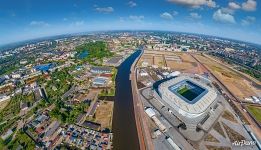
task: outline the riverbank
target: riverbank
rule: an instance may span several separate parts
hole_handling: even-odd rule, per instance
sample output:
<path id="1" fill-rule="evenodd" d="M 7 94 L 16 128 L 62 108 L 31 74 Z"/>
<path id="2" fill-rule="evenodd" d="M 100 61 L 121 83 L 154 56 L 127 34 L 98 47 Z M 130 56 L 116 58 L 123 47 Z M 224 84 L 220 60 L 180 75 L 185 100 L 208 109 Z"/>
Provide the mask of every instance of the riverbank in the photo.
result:
<path id="1" fill-rule="evenodd" d="M 135 150 L 140 149 L 139 144 L 139 140 L 136 126 L 134 109 L 131 85 L 130 77 L 130 73 L 131 67 L 135 60 L 140 56 L 141 52 L 141 50 L 137 50 L 136 52 L 131 55 L 117 68 L 118 72 L 116 78 L 116 89 L 114 106 L 113 117 L 113 121 L 112 130 L 114 134 L 113 141 L 113 145 L 114 149 L 121 150 L 121 149 L 128 150 Z"/>
<path id="2" fill-rule="evenodd" d="M 151 139 L 150 132 L 148 126 L 148 119 L 145 115 L 144 108 L 140 98 L 138 89 L 137 84 L 137 72 L 136 68 L 137 64 L 143 53 L 143 50 L 142 52 L 138 58 L 136 59 L 131 68 L 131 73 L 130 77 L 132 89 L 133 96 L 134 110 L 136 125 L 139 139 L 140 149 L 142 150 L 146 150 L 146 149 L 150 150 L 155 148 Z"/>

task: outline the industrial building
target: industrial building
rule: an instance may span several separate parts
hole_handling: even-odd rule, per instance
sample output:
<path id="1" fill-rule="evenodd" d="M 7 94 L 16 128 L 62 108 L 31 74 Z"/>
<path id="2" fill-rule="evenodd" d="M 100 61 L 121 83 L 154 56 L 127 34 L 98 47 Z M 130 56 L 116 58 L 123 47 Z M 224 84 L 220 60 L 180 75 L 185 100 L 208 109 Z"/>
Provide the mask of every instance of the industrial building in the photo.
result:
<path id="1" fill-rule="evenodd" d="M 106 86 L 106 82 L 107 83 L 109 79 L 106 77 L 97 77 L 93 79 L 93 83 L 91 83 L 95 86 Z"/>
<path id="2" fill-rule="evenodd" d="M 106 73 L 111 73 L 112 71 L 112 67 L 101 66 L 97 66 L 95 67 L 91 67 L 91 68 L 90 72 L 93 73 L 97 74 Z"/>

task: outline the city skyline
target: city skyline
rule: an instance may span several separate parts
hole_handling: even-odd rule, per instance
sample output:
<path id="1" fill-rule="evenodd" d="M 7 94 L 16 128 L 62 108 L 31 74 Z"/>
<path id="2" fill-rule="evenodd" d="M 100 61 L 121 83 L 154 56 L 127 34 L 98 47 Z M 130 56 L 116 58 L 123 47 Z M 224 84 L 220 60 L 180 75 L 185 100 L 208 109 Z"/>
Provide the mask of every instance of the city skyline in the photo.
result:
<path id="1" fill-rule="evenodd" d="M 177 0 L 147 1 L 136 0 L 132 1 L 127 0 L 121 1 L 106 1 L 100 0 L 96 1 L 92 0 L 88 1 L 62 1 L 36 1 L 24 0 L 20 1 L 15 0 L 11 1 L 1 2 L 0 11 L 0 30 L 1 34 L 0 41 L 0 45 L 37 38 L 64 34 L 84 32 L 94 31 L 117 30 L 158 30 L 196 33 L 210 35 L 261 44 L 261 40 L 260 36 L 261 30 L 261 24 L 259 18 L 261 17 L 260 8 L 257 0 L 227 0 L 222 2 L 211 0 L 197 0 L 193 1 Z"/>

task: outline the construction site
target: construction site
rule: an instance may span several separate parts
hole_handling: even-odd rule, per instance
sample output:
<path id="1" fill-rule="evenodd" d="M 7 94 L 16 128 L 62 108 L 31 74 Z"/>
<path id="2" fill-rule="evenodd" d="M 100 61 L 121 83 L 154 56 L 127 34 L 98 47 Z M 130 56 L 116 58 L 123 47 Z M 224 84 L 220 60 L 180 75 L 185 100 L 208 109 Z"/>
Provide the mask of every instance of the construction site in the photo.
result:
<path id="1" fill-rule="evenodd" d="M 249 102 L 245 102 L 244 98 L 256 95 L 260 92 L 260 88 L 253 85 L 257 84 L 261 85 L 257 81 L 253 81 L 240 73 L 225 65 L 221 65 L 218 61 L 213 64 L 214 59 L 207 55 L 199 53 L 173 52 L 164 51 L 157 51 L 145 50 L 136 67 L 137 84 L 139 92 L 139 97 L 145 110 L 144 111 L 148 118 L 143 120 L 147 120 L 148 127 L 150 131 L 150 136 L 155 149 L 171 149 L 175 147 L 178 149 L 207 149 L 211 150 L 218 149 L 240 149 L 232 142 L 244 140 L 249 141 L 260 138 L 260 120 L 254 116 L 259 114 L 257 110 L 256 105 Z M 184 128 L 184 124 L 167 105 L 159 100 L 159 98 L 154 96 L 153 91 L 153 86 L 156 82 L 170 78 L 175 78 L 185 73 L 186 74 L 196 74 L 212 82 L 213 86 L 218 92 L 218 104 L 221 106 L 218 108 L 220 113 L 216 114 L 217 120 L 205 130 L 201 138 L 196 140 L 190 140 L 181 132 L 180 128 Z M 249 149 L 260 149 L 256 144 Z M 246 147 L 241 147 L 241 149 L 246 149 Z M 208 122 L 206 118 L 204 121 L 204 122 Z M 243 90 L 245 92 L 238 92 Z"/>

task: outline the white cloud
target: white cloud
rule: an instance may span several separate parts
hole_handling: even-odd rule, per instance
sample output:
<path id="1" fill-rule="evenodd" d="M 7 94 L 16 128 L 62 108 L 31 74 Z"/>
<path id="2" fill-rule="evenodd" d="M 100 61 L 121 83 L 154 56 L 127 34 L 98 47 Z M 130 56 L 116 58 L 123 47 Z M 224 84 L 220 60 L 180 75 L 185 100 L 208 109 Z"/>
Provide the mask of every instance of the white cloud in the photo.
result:
<path id="1" fill-rule="evenodd" d="M 215 1 L 210 0 L 208 1 L 207 2 L 207 6 L 212 8 L 216 8 L 217 6 Z"/>
<path id="2" fill-rule="evenodd" d="M 31 21 L 30 24 L 30 26 L 34 26 L 43 27 L 47 27 L 51 25 L 43 21 Z"/>
<path id="3" fill-rule="evenodd" d="M 85 22 L 83 21 L 77 21 L 73 24 L 76 26 L 80 26 L 84 25 Z"/>
<path id="4" fill-rule="evenodd" d="M 229 2 L 228 7 L 229 5 L 229 8 L 234 10 L 239 9 L 242 7 L 238 4 L 234 2 Z"/>
<path id="5" fill-rule="evenodd" d="M 227 23 L 232 23 L 230 24 L 236 23 L 234 16 L 226 12 L 224 12 L 220 9 L 218 9 L 215 13 L 214 11 L 213 18 L 214 20 L 218 22 Z"/>
<path id="6" fill-rule="evenodd" d="M 129 7 L 136 7 L 137 5 L 138 4 L 133 1 L 130 1 L 127 3 Z"/>
<path id="7" fill-rule="evenodd" d="M 125 22 L 125 18 L 123 17 L 119 17 L 119 22 Z"/>
<path id="8" fill-rule="evenodd" d="M 221 8 L 221 10 L 223 13 L 234 14 L 235 10 L 236 9 L 226 8 Z"/>
<path id="9" fill-rule="evenodd" d="M 129 19 L 130 19 L 134 21 L 139 21 L 139 22 L 144 20 L 145 17 L 142 15 L 139 16 L 131 15 L 130 14 Z"/>
<path id="10" fill-rule="evenodd" d="M 168 0 L 168 1 L 176 4 L 188 6 L 188 7 L 199 8 L 201 6 L 207 6 L 213 8 L 217 7 L 216 6 L 216 2 L 212 0 Z"/>
<path id="11" fill-rule="evenodd" d="M 241 20 L 241 25 L 246 26 L 247 26 L 254 23 L 256 20 L 256 18 L 251 16 L 247 16 L 246 18 Z"/>
<path id="12" fill-rule="evenodd" d="M 224 8 L 225 7 L 221 8 L 221 10 L 223 13 L 234 14 L 236 10 L 242 9 L 241 8 L 240 4 L 239 4 L 235 2 L 229 2 L 228 5 L 228 7 Z"/>
<path id="13" fill-rule="evenodd" d="M 111 7 L 97 7 L 94 9 L 98 12 L 103 13 L 111 13 L 115 10 Z"/>
<path id="14" fill-rule="evenodd" d="M 165 12 L 161 14 L 160 13 L 160 17 L 167 20 L 172 20 L 173 18 L 173 17 L 170 13 L 166 12 Z"/>
<path id="15" fill-rule="evenodd" d="M 179 13 L 177 11 L 173 11 L 172 14 L 174 16 L 178 15 Z"/>
<path id="16" fill-rule="evenodd" d="M 77 20 L 79 21 L 75 21 L 71 23 L 70 22 L 70 27 L 74 27 L 72 28 L 79 27 L 77 28 L 82 27 L 85 25 L 85 21 L 83 20 Z"/>
<path id="17" fill-rule="evenodd" d="M 190 13 L 190 17 L 193 19 L 201 19 L 203 17 L 197 13 L 192 13 L 194 12 Z"/>
<path id="18" fill-rule="evenodd" d="M 255 11 L 256 10 L 257 2 L 254 0 L 247 0 L 246 2 L 242 3 L 242 9 L 246 11 Z"/>

